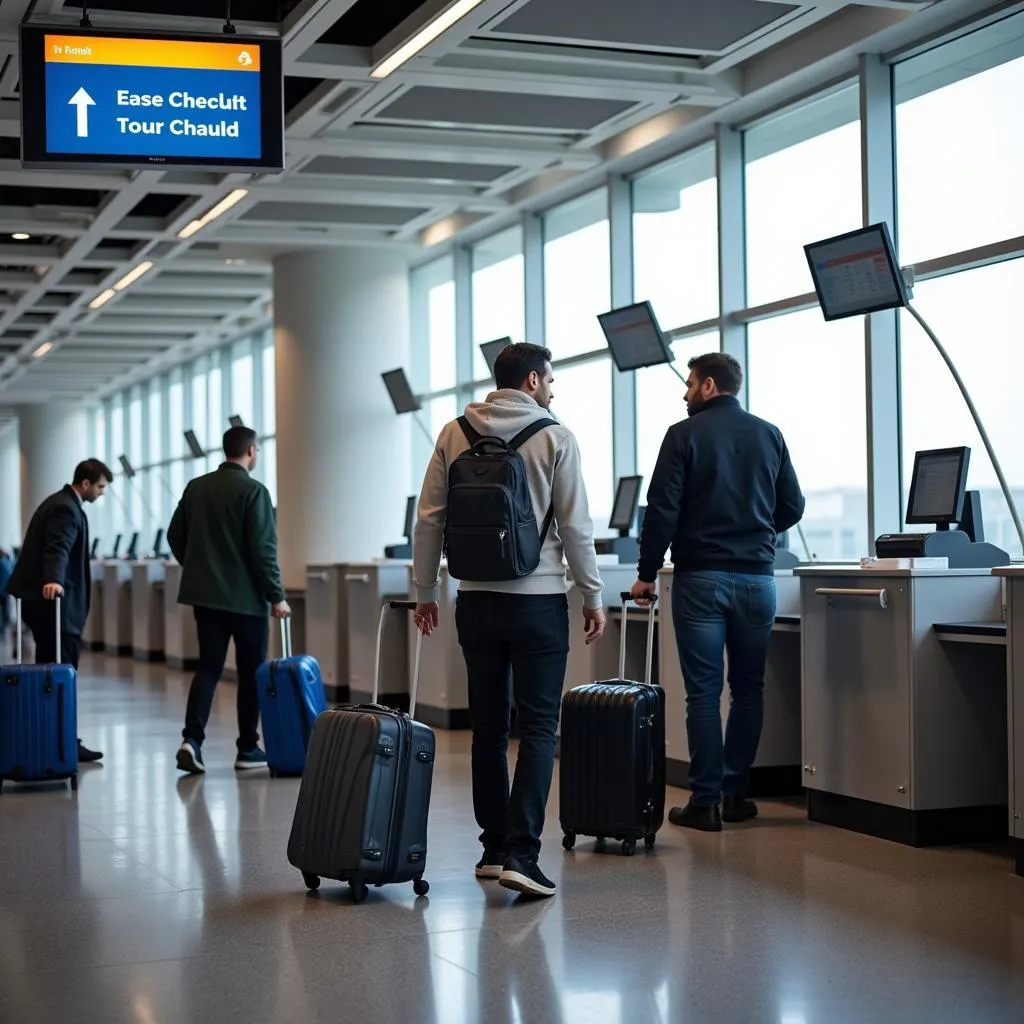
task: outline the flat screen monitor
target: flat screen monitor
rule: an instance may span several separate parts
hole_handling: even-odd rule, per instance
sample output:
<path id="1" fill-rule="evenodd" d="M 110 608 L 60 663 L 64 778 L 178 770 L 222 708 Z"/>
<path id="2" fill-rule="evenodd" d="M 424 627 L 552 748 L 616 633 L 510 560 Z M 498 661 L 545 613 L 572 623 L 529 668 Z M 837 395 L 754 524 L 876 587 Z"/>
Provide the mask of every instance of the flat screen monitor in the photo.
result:
<path id="1" fill-rule="evenodd" d="M 650 302 L 645 301 L 611 311 L 597 316 L 618 370 L 623 372 L 673 362 L 673 354 L 659 325 Z"/>
<path id="2" fill-rule="evenodd" d="M 237 427 L 243 427 L 244 423 L 243 419 L 237 415 L 233 415 L 229 417 L 229 425 L 234 428 Z"/>
<path id="3" fill-rule="evenodd" d="M 20 45 L 22 160 L 26 167 L 100 168 L 196 168 L 229 171 L 278 171 L 284 168 L 282 40 L 267 36 L 149 32 L 34 24 L 21 26 Z"/>
<path id="4" fill-rule="evenodd" d="M 156 531 L 153 548 L 153 557 L 158 559 L 162 557 L 162 550 L 164 535 L 164 531 L 162 527 Z"/>
<path id="5" fill-rule="evenodd" d="M 92 540 L 90 551 L 90 559 L 95 560 L 98 556 L 99 547 L 100 543 L 100 539 L 98 537 Z"/>
<path id="6" fill-rule="evenodd" d="M 132 534 L 130 542 L 125 555 L 125 559 L 129 561 L 133 561 L 137 558 L 138 552 L 138 545 L 139 533 L 137 531 Z"/>
<path id="7" fill-rule="evenodd" d="M 412 389 L 404 369 L 396 369 L 382 374 L 383 379 L 396 413 L 401 414 L 411 413 L 419 410 L 421 406 Z"/>
<path id="8" fill-rule="evenodd" d="M 119 462 L 126 477 L 130 479 L 135 476 L 135 471 L 126 455 L 121 455 L 119 458 Z"/>
<path id="9" fill-rule="evenodd" d="M 404 529 L 404 536 L 407 541 L 411 543 L 413 535 L 413 531 L 417 509 L 417 496 L 410 496 L 407 500 Z"/>
<path id="10" fill-rule="evenodd" d="M 193 458 L 199 459 L 205 457 L 205 453 L 193 430 L 189 429 L 184 432 L 186 443 Z"/>
<path id="11" fill-rule="evenodd" d="M 960 523 L 963 514 L 966 484 L 971 449 L 967 446 L 916 452 L 908 502 L 907 524 L 933 524 L 947 529 L 950 523 Z"/>
<path id="12" fill-rule="evenodd" d="M 825 320 L 829 321 L 906 306 L 910 297 L 896 257 L 894 246 L 886 224 L 881 223 L 804 246 L 815 289 Z"/>
<path id="13" fill-rule="evenodd" d="M 499 339 L 481 344 L 479 347 L 490 372 L 493 378 L 495 371 L 495 362 L 498 357 L 513 341 L 509 336 Z"/>
<path id="14" fill-rule="evenodd" d="M 111 554 L 111 558 L 117 558 L 119 554 L 120 547 L 122 539 L 122 534 L 116 534 L 115 540 L 113 548 Z"/>
<path id="15" fill-rule="evenodd" d="M 633 525 L 638 506 L 643 477 L 638 475 L 619 478 L 610 523 L 610 528 L 618 531 L 622 536 L 627 536 Z"/>

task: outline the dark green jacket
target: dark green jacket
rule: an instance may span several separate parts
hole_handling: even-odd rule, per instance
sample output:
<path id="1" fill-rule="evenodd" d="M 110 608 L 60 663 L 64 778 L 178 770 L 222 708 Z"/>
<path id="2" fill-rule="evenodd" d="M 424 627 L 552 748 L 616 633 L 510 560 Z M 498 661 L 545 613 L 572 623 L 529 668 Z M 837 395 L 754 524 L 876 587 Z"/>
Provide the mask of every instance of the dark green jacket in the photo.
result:
<path id="1" fill-rule="evenodd" d="M 276 527 L 270 493 L 242 467 L 233 463 L 225 463 L 216 471 L 198 478 L 188 484 L 168 528 L 167 538 L 171 551 L 183 568 L 178 603 L 255 616 L 269 615 L 269 605 L 285 599 L 277 557 Z"/>

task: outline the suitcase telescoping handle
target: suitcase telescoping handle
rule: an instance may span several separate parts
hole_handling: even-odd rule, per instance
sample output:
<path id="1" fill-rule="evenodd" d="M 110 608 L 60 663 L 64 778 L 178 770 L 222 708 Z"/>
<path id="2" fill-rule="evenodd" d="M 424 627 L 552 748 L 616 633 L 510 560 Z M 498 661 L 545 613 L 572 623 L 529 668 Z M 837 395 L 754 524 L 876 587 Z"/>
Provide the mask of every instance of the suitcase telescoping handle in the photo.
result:
<path id="1" fill-rule="evenodd" d="M 377 636 L 374 679 L 371 703 L 377 705 L 379 698 L 382 652 L 383 632 L 386 618 L 389 611 L 395 611 L 414 612 L 417 606 L 415 601 L 386 601 L 382 607 Z M 417 627 L 413 677 L 410 693 L 410 702 L 409 715 L 410 719 L 414 718 L 419 688 L 420 667 L 423 636 Z"/>
<path id="2" fill-rule="evenodd" d="M 655 607 L 657 603 L 657 594 L 649 596 L 648 619 L 646 646 L 644 683 L 650 684 L 652 679 L 655 615 Z M 626 641 L 628 620 L 627 616 L 628 606 L 633 600 L 630 592 L 621 592 L 620 596 L 622 603 L 622 616 L 620 634 L 619 669 L 619 679 L 625 679 Z"/>
<path id="3" fill-rule="evenodd" d="M 287 659 L 292 657 L 292 630 L 290 617 L 280 618 L 281 644 L 282 657 Z"/>
<path id="4" fill-rule="evenodd" d="M 16 658 L 19 665 L 23 663 L 23 643 L 22 602 L 21 598 L 16 598 Z M 61 596 L 57 595 L 55 599 L 55 622 L 56 636 L 55 651 L 57 664 L 61 664 L 62 654 L 61 646 L 62 600 Z"/>

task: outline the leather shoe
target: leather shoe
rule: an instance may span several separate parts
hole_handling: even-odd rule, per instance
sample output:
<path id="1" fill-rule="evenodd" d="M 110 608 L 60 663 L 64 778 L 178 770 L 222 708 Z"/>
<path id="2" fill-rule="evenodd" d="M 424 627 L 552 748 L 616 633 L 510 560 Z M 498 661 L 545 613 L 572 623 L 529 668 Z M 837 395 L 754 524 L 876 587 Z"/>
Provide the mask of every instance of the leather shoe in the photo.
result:
<path id="1" fill-rule="evenodd" d="M 735 794 L 724 794 L 723 798 L 721 818 L 726 823 L 738 823 L 750 820 L 758 816 L 758 807 L 754 801 Z"/>
<path id="2" fill-rule="evenodd" d="M 91 750 L 83 745 L 80 739 L 78 741 L 78 763 L 95 763 L 103 758 L 102 752 Z"/>
<path id="3" fill-rule="evenodd" d="M 705 806 L 696 806 L 691 798 L 687 806 L 672 808 L 669 814 L 669 821 L 674 825 L 709 832 L 720 832 L 722 828 L 722 819 L 719 805 Z"/>

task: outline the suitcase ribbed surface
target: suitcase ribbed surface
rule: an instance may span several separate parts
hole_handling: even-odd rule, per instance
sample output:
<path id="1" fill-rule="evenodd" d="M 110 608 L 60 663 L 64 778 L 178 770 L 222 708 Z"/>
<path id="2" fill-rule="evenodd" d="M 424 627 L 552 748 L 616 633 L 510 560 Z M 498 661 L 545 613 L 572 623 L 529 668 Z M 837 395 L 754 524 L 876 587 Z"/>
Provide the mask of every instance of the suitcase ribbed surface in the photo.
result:
<path id="1" fill-rule="evenodd" d="M 637 840 L 654 835 L 663 824 L 665 793 L 664 692 L 661 687 L 621 681 L 607 681 L 576 687 L 564 696 L 561 717 L 560 790 L 560 819 L 563 831 L 618 840 Z"/>
<path id="2" fill-rule="evenodd" d="M 15 781 L 39 781 L 68 778 L 77 775 L 77 724 L 76 673 L 70 665 L 16 665 L 0 667 L 0 778 Z"/>

